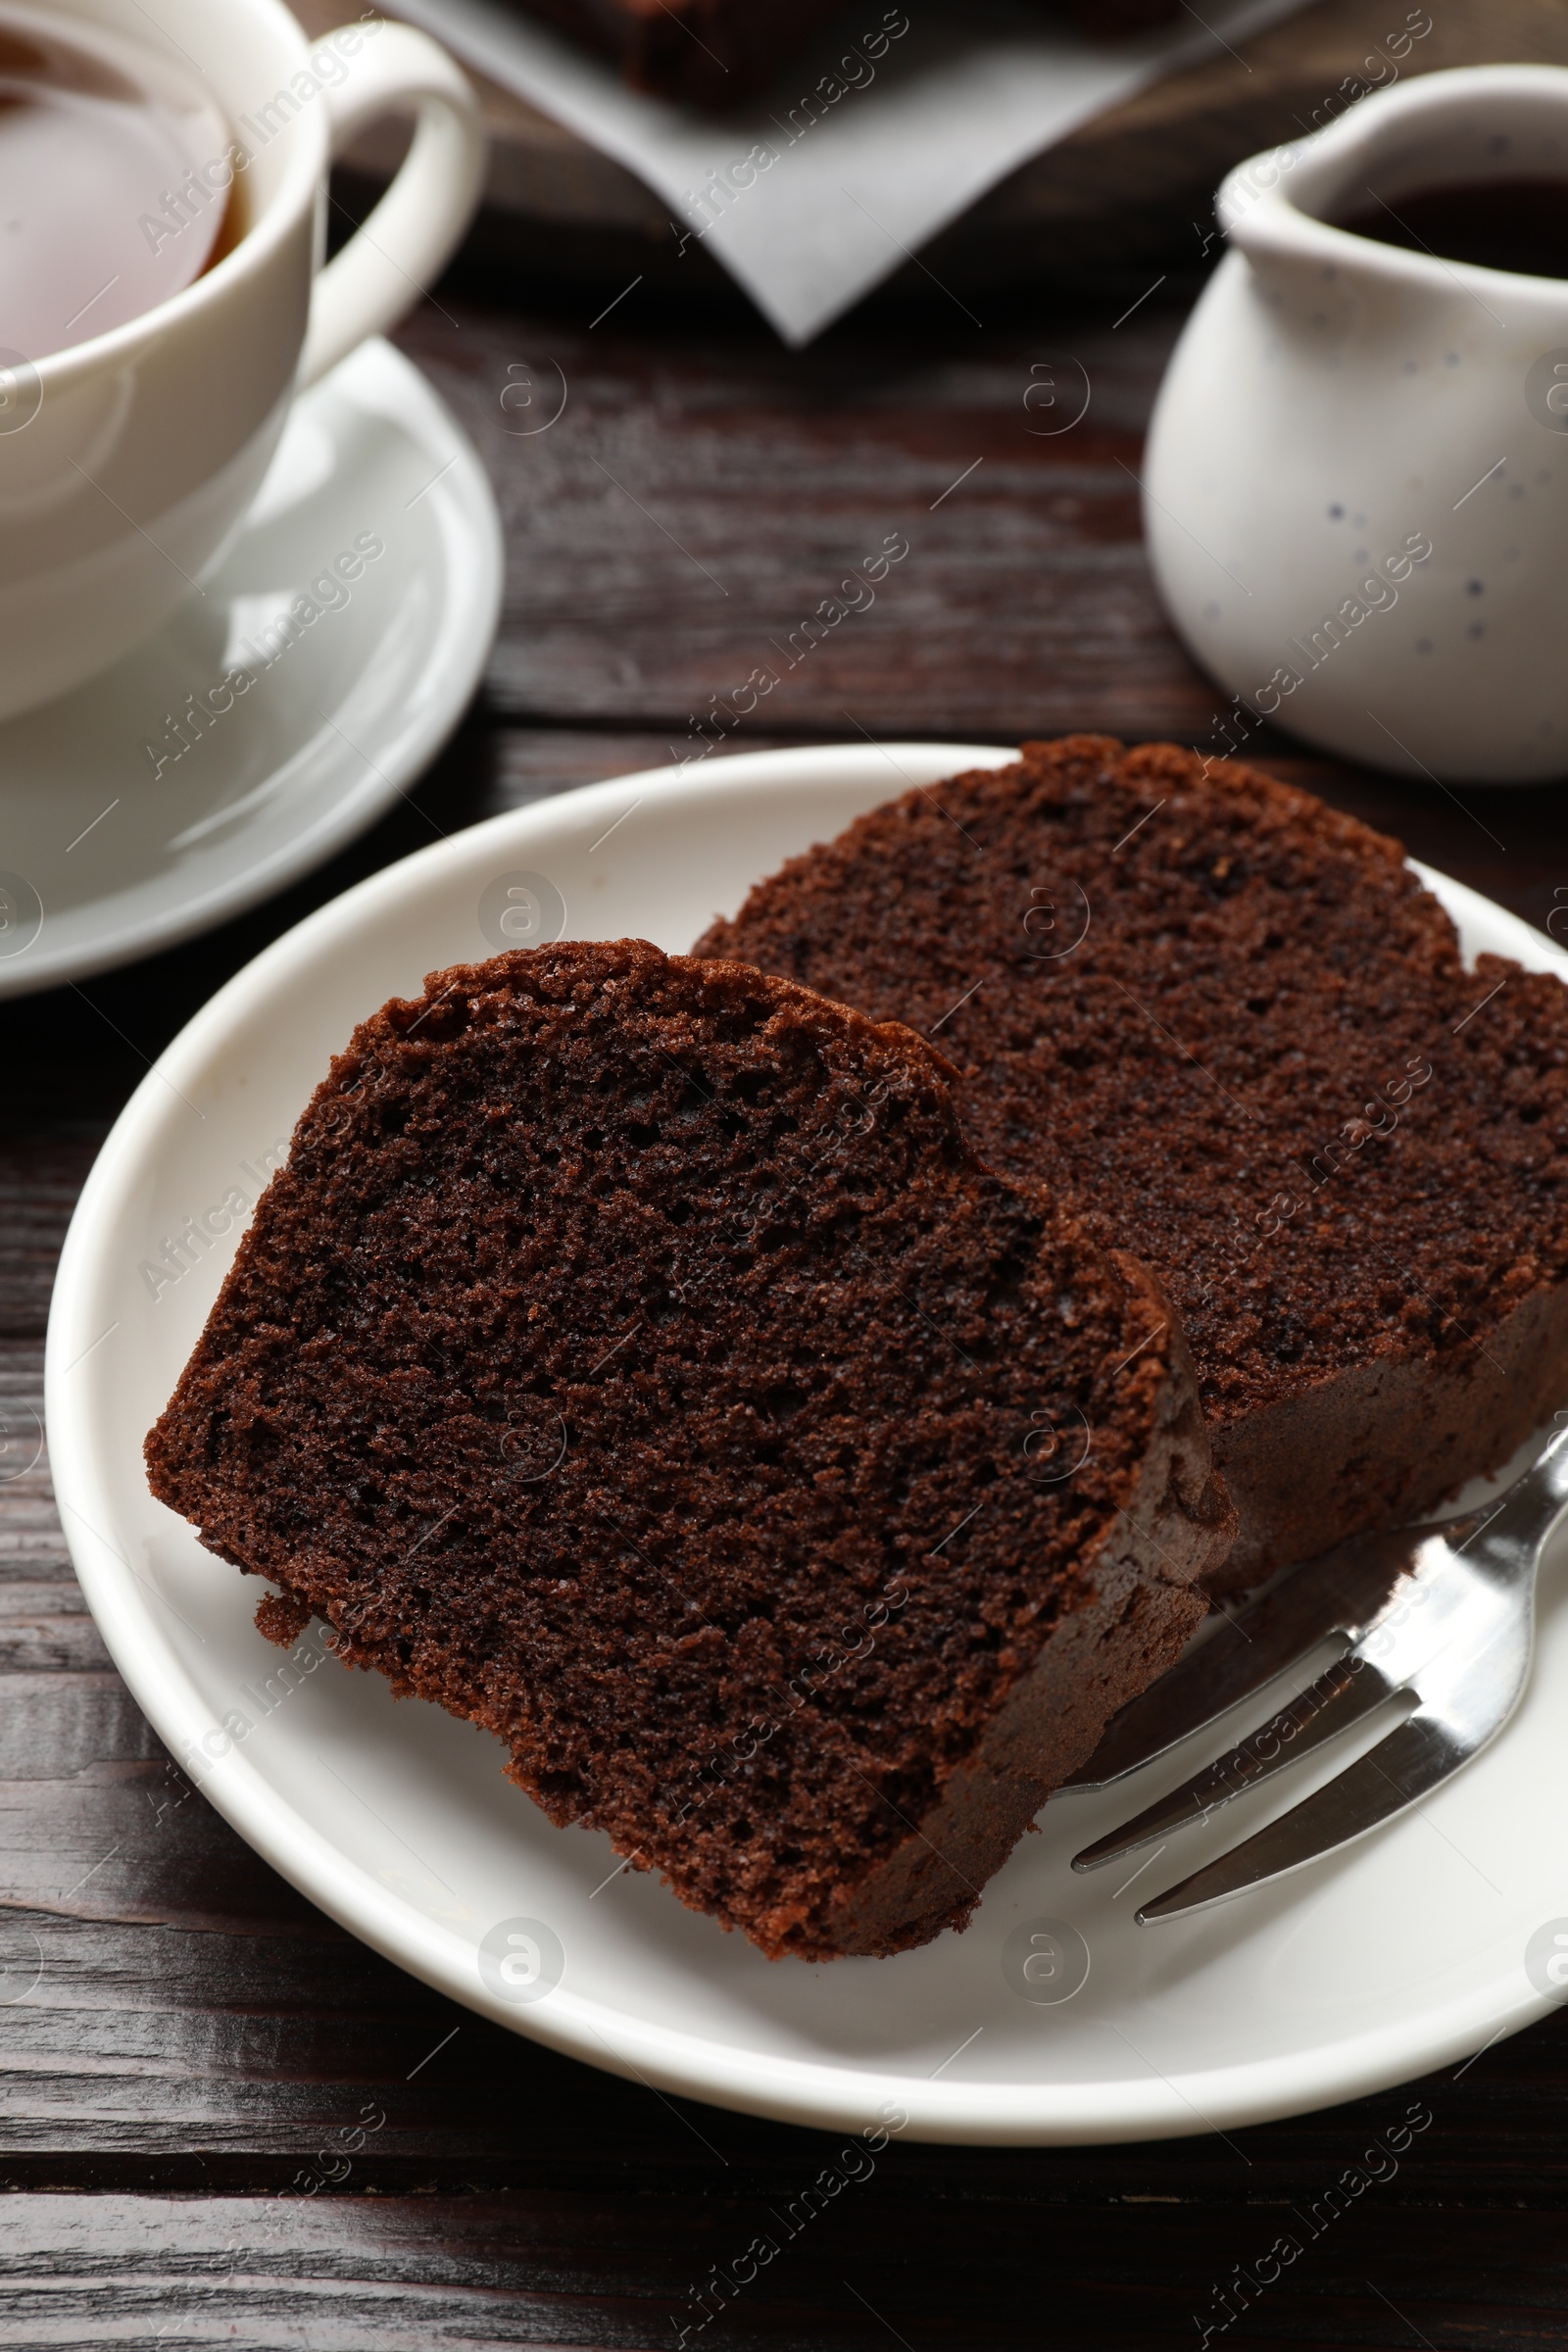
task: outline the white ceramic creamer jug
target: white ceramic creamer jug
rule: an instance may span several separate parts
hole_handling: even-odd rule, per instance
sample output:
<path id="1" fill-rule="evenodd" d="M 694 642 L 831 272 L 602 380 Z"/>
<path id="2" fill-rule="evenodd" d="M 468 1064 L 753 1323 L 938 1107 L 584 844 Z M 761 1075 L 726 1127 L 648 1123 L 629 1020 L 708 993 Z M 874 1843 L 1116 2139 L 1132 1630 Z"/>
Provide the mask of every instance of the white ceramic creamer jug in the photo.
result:
<path id="1" fill-rule="evenodd" d="M 1457 263 L 1347 231 L 1334 219 L 1398 209 L 1401 195 L 1485 181 L 1568 180 L 1568 69 L 1495 66 L 1440 73 L 1367 98 L 1327 130 L 1240 167 L 1224 181 L 1217 207 L 1232 247 L 1199 303 L 1173 355 L 1152 417 L 1145 473 L 1145 524 L 1155 576 L 1169 613 L 1191 649 L 1235 700 L 1244 736 L 1250 712 L 1355 760 L 1437 779 L 1505 782 L 1568 775 L 1568 281 Z"/>

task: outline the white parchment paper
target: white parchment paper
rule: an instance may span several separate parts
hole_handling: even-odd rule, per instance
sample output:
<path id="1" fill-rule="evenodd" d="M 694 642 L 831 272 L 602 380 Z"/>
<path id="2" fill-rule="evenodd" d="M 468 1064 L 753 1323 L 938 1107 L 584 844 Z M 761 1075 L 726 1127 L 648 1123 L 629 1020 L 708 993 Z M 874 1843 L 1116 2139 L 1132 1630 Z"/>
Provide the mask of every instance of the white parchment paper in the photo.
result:
<path id="1" fill-rule="evenodd" d="M 1201 12 L 1184 5 L 1180 25 L 1121 42 L 1093 42 L 1020 0 L 855 0 L 791 61 L 767 96 L 717 118 L 627 90 L 612 68 L 501 0 L 393 0 L 397 13 L 421 24 L 468 62 L 629 169 L 668 205 L 676 238 L 688 231 L 720 260 L 788 343 L 806 343 L 1009 172 L 1155 76 L 1225 48 L 1244 54 L 1247 36 L 1305 6 L 1307 0 L 1200 0 Z"/>

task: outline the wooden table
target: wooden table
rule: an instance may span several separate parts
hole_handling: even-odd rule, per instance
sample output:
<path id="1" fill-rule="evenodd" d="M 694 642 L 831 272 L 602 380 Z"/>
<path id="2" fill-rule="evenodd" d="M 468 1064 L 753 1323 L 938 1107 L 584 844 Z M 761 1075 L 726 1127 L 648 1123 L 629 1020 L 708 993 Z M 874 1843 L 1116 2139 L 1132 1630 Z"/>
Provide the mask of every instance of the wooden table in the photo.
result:
<path id="1" fill-rule="evenodd" d="M 311 881 L 208 938 L 124 972 L 6 1006 L 0 1017 L 0 1404 L 38 1407 L 50 1275 L 73 1200 L 111 1119 L 153 1056 L 221 980 L 298 917 L 362 875 L 479 817 L 587 779 L 655 762 L 890 530 L 911 546 L 870 610 L 844 623 L 768 700 L 761 743 L 917 735 L 999 741 L 1081 727 L 1204 743 L 1214 702 L 1159 616 L 1140 545 L 1135 473 L 1149 403 L 1177 319 L 1149 301 L 1121 325 L 1034 304 L 1035 326 L 977 326 L 935 290 L 924 315 L 863 318 L 804 355 L 637 290 L 607 318 L 529 313 L 473 273 L 424 306 L 402 337 L 474 435 L 503 501 L 511 555 L 506 614 L 483 693 L 446 755 L 399 811 Z M 554 2056 L 444 2002 L 340 1933 L 265 1867 L 180 1779 L 111 1667 L 77 1592 L 42 1463 L 0 1486 L 0 2344 L 264 2347 L 675 2346 L 685 2292 L 815 2175 L 836 2141 L 663 2097 Z M 1434 2120 L 1226 2338 L 1317 2346 L 1538 2347 L 1568 2342 L 1568 2018 L 1556 2018 L 1419 2085 L 1268 2129 L 1130 2147 L 994 2152 L 898 2143 L 699 2341 L 708 2347 L 1187 2346 L 1221 2286 L 1419 2100 Z M 1568 788 L 1450 795 L 1339 767 L 1267 740 L 1263 761 L 1402 836 L 1413 851 L 1543 924 L 1568 885 Z M 1071 433 L 1032 438 L 1031 367 L 1073 352 L 1091 373 L 1091 411 Z M 561 421 L 528 438 L 514 429 L 547 414 L 556 367 L 569 388 Z"/>

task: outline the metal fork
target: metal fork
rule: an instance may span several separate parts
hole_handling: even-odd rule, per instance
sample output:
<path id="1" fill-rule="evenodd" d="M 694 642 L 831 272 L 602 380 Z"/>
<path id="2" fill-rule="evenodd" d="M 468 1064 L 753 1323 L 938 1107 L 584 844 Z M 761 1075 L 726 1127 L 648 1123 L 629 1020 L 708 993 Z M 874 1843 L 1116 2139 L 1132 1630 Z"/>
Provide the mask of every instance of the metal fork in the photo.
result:
<path id="1" fill-rule="evenodd" d="M 1513 1714 L 1527 1685 L 1533 1649 L 1537 1570 L 1545 1544 L 1568 1508 L 1568 1431 L 1565 1427 L 1497 1503 L 1444 1523 L 1356 1539 L 1287 1572 L 1113 1718 L 1098 1749 L 1063 1789 L 1098 1789 L 1120 1782 L 1271 1685 L 1330 1642 L 1340 1651 L 1308 1688 L 1219 1759 L 1073 1858 L 1075 1871 L 1092 1871 L 1200 1822 L 1399 1699 L 1415 1702 L 1395 1729 L 1348 1768 L 1253 1836 L 1140 1907 L 1140 1925 L 1208 1907 L 1342 1848 L 1416 1804 L 1491 1743 Z"/>

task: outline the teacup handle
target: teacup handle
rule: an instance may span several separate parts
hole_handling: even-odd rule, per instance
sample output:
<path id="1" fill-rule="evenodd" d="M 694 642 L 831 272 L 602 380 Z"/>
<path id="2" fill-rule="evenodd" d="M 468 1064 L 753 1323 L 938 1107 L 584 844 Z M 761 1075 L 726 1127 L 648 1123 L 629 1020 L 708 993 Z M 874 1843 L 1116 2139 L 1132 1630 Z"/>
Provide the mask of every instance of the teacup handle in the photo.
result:
<path id="1" fill-rule="evenodd" d="M 368 220 L 316 278 L 298 381 L 301 389 L 313 383 L 368 337 L 392 327 L 413 306 L 448 261 L 477 206 L 484 179 L 486 140 L 476 98 L 466 77 L 435 41 L 413 27 L 381 21 L 368 40 L 365 23 L 345 28 L 361 36 L 344 81 L 323 91 L 334 160 L 372 121 L 390 112 L 418 108 L 414 141 L 396 175 Z M 340 34 L 327 34 L 317 49 L 337 43 Z"/>

